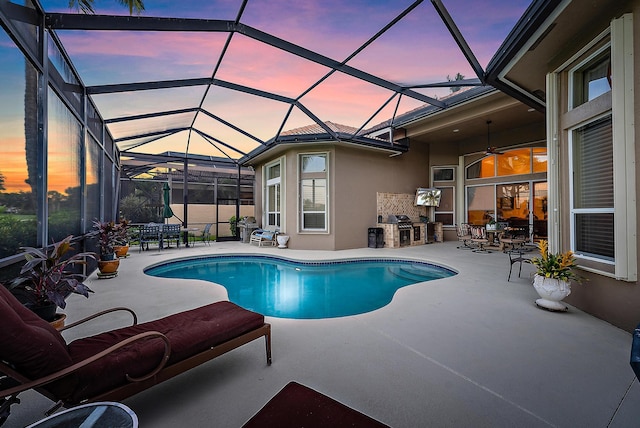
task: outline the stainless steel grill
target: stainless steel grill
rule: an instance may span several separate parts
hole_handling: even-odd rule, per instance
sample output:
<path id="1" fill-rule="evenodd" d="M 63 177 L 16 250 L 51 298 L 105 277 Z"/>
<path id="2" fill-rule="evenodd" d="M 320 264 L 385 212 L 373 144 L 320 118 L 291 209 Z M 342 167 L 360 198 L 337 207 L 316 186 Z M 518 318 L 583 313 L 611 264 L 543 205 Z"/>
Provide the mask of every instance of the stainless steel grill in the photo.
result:
<path id="1" fill-rule="evenodd" d="M 397 224 L 399 230 L 410 229 L 412 228 L 412 222 L 411 220 L 408 216 L 400 214 L 398 215 L 389 215 L 388 219 L 388 223 Z"/>

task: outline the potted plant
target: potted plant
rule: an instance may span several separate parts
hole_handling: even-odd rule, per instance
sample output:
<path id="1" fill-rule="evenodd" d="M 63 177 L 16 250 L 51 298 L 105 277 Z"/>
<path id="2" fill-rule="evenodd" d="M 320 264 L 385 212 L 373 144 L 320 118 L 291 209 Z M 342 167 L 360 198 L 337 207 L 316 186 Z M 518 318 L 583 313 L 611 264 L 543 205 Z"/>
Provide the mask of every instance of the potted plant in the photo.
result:
<path id="1" fill-rule="evenodd" d="M 42 318 L 50 322 L 56 318 L 56 307 L 64 309 L 66 305 L 65 299 L 72 293 L 81 294 L 88 298 L 91 291 L 83 282 L 86 277 L 82 274 L 71 271 L 73 267 L 87 263 L 86 258 L 95 258 L 95 252 L 82 252 L 66 257 L 67 253 L 73 248 L 72 240 L 73 236 L 71 235 L 54 244 L 51 250 L 43 250 L 32 247 L 23 247 L 26 262 L 21 269 L 19 276 L 11 282 L 10 287 L 13 293 L 29 308 Z"/>
<path id="2" fill-rule="evenodd" d="M 548 242 L 545 240 L 539 242 L 540 257 L 536 257 L 531 260 L 532 264 L 537 268 L 533 283 L 534 287 L 541 298 L 536 300 L 536 304 L 540 307 L 554 311 L 566 311 L 567 307 L 560 302 L 571 293 L 570 281 L 581 282 L 581 278 L 572 270 L 576 267 L 575 258 L 572 251 L 553 254 L 548 252 Z"/>
<path id="3" fill-rule="evenodd" d="M 125 219 L 121 219 L 117 225 L 115 225 L 114 250 L 116 257 L 121 258 L 126 257 L 129 249 L 129 234 L 130 222 Z"/>
<path id="4" fill-rule="evenodd" d="M 116 273 L 119 266 L 119 259 L 116 257 L 114 247 L 118 244 L 119 230 L 119 226 L 113 221 L 103 222 L 96 220 L 94 222 L 94 227 L 97 231 L 97 235 L 99 250 L 99 254 L 98 267 L 102 275 L 113 275 Z"/>

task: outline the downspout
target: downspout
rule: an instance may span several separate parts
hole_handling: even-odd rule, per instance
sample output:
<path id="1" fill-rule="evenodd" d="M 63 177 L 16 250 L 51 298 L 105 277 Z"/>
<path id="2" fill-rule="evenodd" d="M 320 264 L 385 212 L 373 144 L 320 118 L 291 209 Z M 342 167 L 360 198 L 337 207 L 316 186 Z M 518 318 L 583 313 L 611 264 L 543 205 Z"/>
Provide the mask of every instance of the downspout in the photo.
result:
<path id="1" fill-rule="evenodd" d="M 456 174 L 456 202 L 457 225 L 459 225 L 466 222 L 465 195 L 465 156 L 461 155 L 459 158 L 459 162 Z"/>
<path id="2" fill-rule="evenodd" d="M 237 186 L 236 209 L 235 215 L 236 223 L 236 239 L 240 240 L 240 234 L 239 236 L 237 225 L 238 221 L 240 221 L 240 198 L 241 192 L 240 194 L 241 185 L 240 187 L 241 175 L 241 167 L 239 163 L 237 165 L 238 176 L 237 177 Z"/>
<path id="3" fill-rule="evenodd" d="M 185 153 L 184 163 L 183 176 L 183 219 L 182 224 L 185 229 L 188 225 L 188 159 Z"/>
<path id="4" fill-rule="evenodd" d="M 547 95 L 546 114 L 546 133 L 548 160 L 547 172 L 548 192 L 548 231 L 549 249 L 550 253 L 555 253 L 560 252 L 560 204 L 559 195 L 560 191 L 559 168 L 558 109 L 558 77 L 557 73 L 548 73 L 546 77 L 546 91 Z"/>

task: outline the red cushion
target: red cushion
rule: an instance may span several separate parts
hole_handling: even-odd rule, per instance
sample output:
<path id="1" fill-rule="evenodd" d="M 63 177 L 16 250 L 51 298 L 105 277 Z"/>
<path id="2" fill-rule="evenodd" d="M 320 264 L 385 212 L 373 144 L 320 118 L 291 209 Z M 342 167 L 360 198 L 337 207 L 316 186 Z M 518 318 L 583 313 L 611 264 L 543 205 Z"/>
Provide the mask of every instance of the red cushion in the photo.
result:
<path id="1" fill-rule="evenodd" d="M 242 334 L 260 327 L 264 324 L 264 316 L 244 309 L 228 301 L 223 301 L 173 315 L 157 320 L 104 333 L 94 336 L 73 341 L 68 347 L 71 358 L 76 362 L 95 354 L 124 339 L 146 331 L 159 331 L 169 338 L 172 350 L 168 366 Z M 74 401 L 90 397 L 126 383 L 125 375 L 140 376 L 149 372 L 158 364 L 164 349 L 163 342 L 158 339 L 135 343 L 88 366 L 78 372 L 81 386 L 74 394 Z"/>
<path id="2" fill-rule="evenodd" d="M 302 427 L 309 428 L 342 427 L 383 428 L 388 426 L 317 391 L 295 382 L 290 382 L 277 394 L 255 415 L 245 424 L 242 428 L 259 428 L 263 427 L 296 428 Z"/>
<path id="3" fill-rule="evenodd" d="M 13 366 L 18 372 L 31 379 L 36 379 L 62 369 L 72 364 L 72 360 L 69 354 L 64 340 L 58 331 L 19 302 L 8 289 L 0 284 L 0 358 Z M 69 385 L 64 386 L 59 383 L 48 386 L 58 394 L 63 394 Z"/>

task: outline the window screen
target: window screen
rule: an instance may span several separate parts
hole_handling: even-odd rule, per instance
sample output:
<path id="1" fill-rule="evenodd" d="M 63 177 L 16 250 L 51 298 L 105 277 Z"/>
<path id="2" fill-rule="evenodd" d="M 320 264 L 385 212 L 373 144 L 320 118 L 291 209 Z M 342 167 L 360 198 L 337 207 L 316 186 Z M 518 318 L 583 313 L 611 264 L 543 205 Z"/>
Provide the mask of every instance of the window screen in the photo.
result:
<path id="1" fill-rule="evenodd" d="M 572 158 L 573 164 L 573 204 L 575 247 L 576 253 L 614 260 L 614 226 L 613 155 L 612 120 L 609 116 L 588 124 L 574 131 L 573 136 Z"/>

